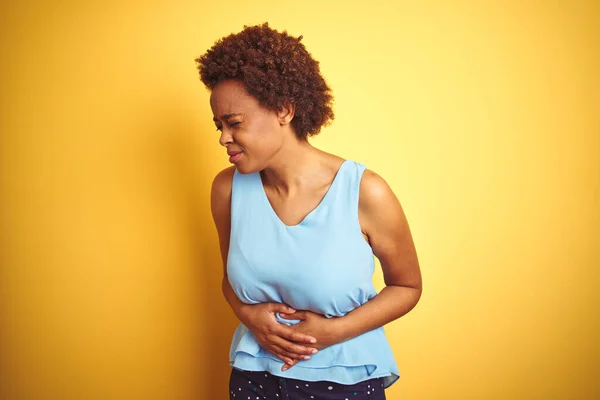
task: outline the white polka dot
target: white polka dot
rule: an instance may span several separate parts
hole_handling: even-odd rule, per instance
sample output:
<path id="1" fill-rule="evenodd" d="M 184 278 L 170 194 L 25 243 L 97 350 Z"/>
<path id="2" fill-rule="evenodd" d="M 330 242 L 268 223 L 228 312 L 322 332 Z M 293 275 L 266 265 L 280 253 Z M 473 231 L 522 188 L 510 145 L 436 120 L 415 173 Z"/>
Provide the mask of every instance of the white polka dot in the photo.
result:
<path id="1" fill-rule="evenodd" d="M 296 388 L 299 388 L 299 386 L 296 386 Z"/>
<path id="2" fill-rule="evenodd" d="M 370 394 L 370 391 L 367 391 L 367 394 Z"/>
<path id="3" fill-rule="evenodd" d="M 261 388 L 263 388 L 263 386 L 261 385 L 258 386 Z"/>
<path id="4" fill-rule="evenodd" d="M 329 385 L 328 390 L 333 390 L 333 388 L 334 387 L 330 386 Z"/>
<path id="5" fill-rule="evenodd" d="M 305 384 L 306 387 L 309 387 L 309 384 Z"/>
<path id="6" fill-rule="evenodd" d="M 237 389 L 240 391 L 241 391 L 241 388 Z"/>

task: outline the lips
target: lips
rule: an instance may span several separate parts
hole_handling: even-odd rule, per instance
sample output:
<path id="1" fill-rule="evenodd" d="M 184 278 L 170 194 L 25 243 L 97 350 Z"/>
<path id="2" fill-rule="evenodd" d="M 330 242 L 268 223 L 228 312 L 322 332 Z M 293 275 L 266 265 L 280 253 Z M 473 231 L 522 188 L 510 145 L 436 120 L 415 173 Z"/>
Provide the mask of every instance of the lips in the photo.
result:
<path id="1" fill-rule="evenodd" d="M 230 156 L 229 158 L 229 162 L 232 163 L 236 163 L 241 157 L 243 153 L 240 151 L 229 151 L 226 153 Z"/>

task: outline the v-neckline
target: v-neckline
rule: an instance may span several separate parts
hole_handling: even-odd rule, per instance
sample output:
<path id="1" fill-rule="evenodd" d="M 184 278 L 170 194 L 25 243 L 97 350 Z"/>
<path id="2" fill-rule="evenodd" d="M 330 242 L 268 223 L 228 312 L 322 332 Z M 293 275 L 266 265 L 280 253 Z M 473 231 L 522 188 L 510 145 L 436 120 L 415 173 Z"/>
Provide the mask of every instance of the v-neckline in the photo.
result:
<path id="1" fill-rule="evenodd" d="M 257 172 L 258 176 L 258 182 L 261 188 L 262 196 L 270 212 L 278 222 L 280 224 L 287 228 L 293 228 L 297 227 L 301 225 L 313 214 L 323 205 L 328 198 L 332 189 L 336 183 L 344 166 L 348 160 L 344 160 L 338 169 L 331 184 L 330 185 L 325 194 L 315 208 L 314 208 L 307 214 L 304 217 L 298 224 L 294 225 L 286 225 L 275 211 L 267 195 L 260 171 Z"/>

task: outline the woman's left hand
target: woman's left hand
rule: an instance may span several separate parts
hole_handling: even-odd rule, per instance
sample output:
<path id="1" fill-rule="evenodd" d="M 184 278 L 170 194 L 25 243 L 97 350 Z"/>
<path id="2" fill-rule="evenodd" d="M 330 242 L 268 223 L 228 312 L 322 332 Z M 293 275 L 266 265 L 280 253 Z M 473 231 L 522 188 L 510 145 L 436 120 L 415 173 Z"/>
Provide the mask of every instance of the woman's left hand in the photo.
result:
<path id="1" fill-rule="evenodd" d="M 320 350 L 343 341 L 339 322 L 342 318 L 338 317 L 328 318 L 320 314 L 309 311 L 297 311 L 291 314 L 278 313 L 282 319 L 297 320 L 302 321 L 289 327 L 303 334 L 316 338 L 316 343 L 310 345 Z M 282 372 L 292 367 L 291 365 L 285 364 L 282 369 Z M 295 365 L 300 360 L 293 360 Z"/>

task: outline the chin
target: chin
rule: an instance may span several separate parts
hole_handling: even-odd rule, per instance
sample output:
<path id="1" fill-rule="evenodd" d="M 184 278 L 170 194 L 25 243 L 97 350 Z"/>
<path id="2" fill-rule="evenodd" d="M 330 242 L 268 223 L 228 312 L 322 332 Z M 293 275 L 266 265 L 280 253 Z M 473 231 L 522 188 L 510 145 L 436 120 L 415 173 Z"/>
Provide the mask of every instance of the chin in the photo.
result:
<path id="1" fill-rule="evenodd" d="M 235 166 L 237 171 L 242 174 L 248 174 L 253 173 L 259 171 L 244 165 L 243 164 L 243 163 L 240 164 L 236 164 Z"/>

